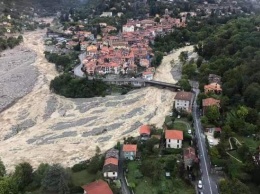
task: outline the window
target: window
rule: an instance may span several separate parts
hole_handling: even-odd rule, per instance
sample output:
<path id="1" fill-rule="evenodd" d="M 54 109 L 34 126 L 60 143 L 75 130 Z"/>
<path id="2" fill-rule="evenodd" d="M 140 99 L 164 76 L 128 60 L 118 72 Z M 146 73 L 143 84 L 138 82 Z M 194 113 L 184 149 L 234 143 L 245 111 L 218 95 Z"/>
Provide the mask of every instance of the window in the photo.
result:
<path id="1" fill-rule="evenodd" d="M 169 138 L 168 142 L 172 141 L 170 140 Z"/>
<path id="2" fill-rule="evenodd" d="M 170 148 L 170 145 L 168 143 L 168 148 Z"/>
<path id="3" fill-rule="evenodd" d="M 177 148 L 179 148 L 179 145 L 177 145 Z"/>
<path id="4" fill-rule="evenodd" d="M 113 172 L 113 175 L 115 175 L 115 172 Z"/>
<path id="5" fill-rule="evenodd" d="M 179 140 L 177 140 L 177 143 L 179 143 Z"/>

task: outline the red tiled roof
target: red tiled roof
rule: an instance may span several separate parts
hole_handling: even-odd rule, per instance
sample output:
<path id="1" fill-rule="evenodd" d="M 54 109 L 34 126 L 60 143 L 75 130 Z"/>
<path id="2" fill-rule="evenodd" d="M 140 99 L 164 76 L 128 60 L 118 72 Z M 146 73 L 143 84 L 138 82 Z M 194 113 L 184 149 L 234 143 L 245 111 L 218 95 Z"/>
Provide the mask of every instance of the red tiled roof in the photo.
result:
<path id="1" fill-rule="evenodd" d="M 107 158 L 104 163 L 104 166 L 110 164 L 118 165 L 118 159 L 116 158 Z"/>
<path id="2" fill-rule="evenodd" d="M 105 181 L 101 180 L 97 180 L 97 181 L 91 183 L 87 185 L 82 186 L 82 187 L 87 193 L 88 194 L 113 194 L 113 193 L 109 186 Z"/>
<path id="3" fill-rule="evenodd" d="M 203 107 L 214 106 L 214 105 L 219 106 L 220 102 L 220 100 L 217 100 L 213 98 L 205 98 L 207 99 L 203 99 L 202 102 Z"/>
<path id="4" fill-rule="evenodd" d="M 166 139 L 170 139 L 183 140 L 183 131 L 177 130 L 166 130 L 165 133 L 165 137 Z"/>
<path id="5" fill-rule="evenodd" d="M 180 100 L 191 101 L 192 99 L 192 93 L 190 92 L 180 91 L 179 93 L 178 91 L 175 97 L 175 100 Z"/>
<path id="6" fill-rule="evenodd" d="M 140 128 L 140 129 L 139 133 L 142 134 L 146 134 L 150 135 L 151 131 L 150 126 L 146 125 L 142 125 Z"/>
<path id="7" fill-rule="evenodd" d="M 133 144 L 124 144 L 123 147 L 123 151 L 126 152 L 136 152 L 137 150 L 137 145 Z"/>
<path id="8" fill-rule="evenodd" d="M 209 90 L 222 91 L 222 89 L 220 85 L 216 83 L 212 83 L 208 85 L 206 85 L 204 86 L 204 90 Z"/>

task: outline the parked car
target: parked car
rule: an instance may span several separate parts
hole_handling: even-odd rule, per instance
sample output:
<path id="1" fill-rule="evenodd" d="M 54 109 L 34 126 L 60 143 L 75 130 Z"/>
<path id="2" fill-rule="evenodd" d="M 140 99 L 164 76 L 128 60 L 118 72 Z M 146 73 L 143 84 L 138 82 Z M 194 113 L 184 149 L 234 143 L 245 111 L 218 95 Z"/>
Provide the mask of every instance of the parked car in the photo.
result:
<path id="1" fill-rule="evenodd" d="M 203 185 L 202 187 L 202 181 L 200 179 L 198 182 L 198 188 L 201 189 L 202 189 Z"/>
<path id="2" fill-rule="evenodd" d="M 214 145 L 214 144 L 213 140 L 209 140 L 209 143 L 210 147 Z"/>

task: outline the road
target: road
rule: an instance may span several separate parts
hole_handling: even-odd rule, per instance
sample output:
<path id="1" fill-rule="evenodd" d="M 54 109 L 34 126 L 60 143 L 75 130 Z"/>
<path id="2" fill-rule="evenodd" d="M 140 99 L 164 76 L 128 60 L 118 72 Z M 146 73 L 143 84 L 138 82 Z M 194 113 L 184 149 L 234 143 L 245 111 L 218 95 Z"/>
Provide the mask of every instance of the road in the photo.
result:
<path id="1" fill-rule="evenodd" d="M 122 149 L 122 145 L 121 148 L 119 155 L 119 172 L 118 172 L 120 183 L 121 181 L 121 189 L 123 194 L 132 194 L 128 187 L 125 179 L 123 166 L 124 160 L 123 152 Z"/>
<path id="2" fill-rule="evenodd" d="M 194 120 L 195 134 L 197 139 L 199 152 L 198 153 L 200 160 L 200 167 L 202 175 L 201 176 L 203 187 L 204 188 L 200 189 L 203 193 L 208 194 L 218 194 L 217 182 L 216 181 L 212 175 L 210 171 L 210 160 L 208 156 L 208 153 L 205 140 L 205 135 L 203 134 L 200 119 L 199 107 L 197 106 L 197 102 L 196 102 L 199 91 L 198 87 L 192 89 L 195 93 L 195 95 L 193 107 L 193 116 Z"/>
<path id="3" fill-rule="evenodd" d="M 83 53 L 79 55 L 79 58 L 81 63 L 79 65 L 74 68 L 74 74 L 79 77 L 85 77 L 85 75 L 83 71 L 81 69 L 83 65 L 82 62 L 83 61 L 85 57 L 85 53 Z"/>

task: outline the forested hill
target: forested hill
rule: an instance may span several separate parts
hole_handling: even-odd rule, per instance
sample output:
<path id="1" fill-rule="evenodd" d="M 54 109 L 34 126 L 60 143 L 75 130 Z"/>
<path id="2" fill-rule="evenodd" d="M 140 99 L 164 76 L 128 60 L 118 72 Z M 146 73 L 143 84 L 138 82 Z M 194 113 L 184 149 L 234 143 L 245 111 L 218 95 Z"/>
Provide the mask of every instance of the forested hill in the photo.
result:
<path id="1" fill-rule="evenodd" d="M 85 4 L 89 1 L 93 1 L 91 0 L 4 0 L 0 1 L 0 13 L 6 12 L 12 10 L 14 13 L 15 11 L 22 12 L 29 13 L 33 12 L 42 15 L 40 16 L 45 16 L 51 15 L 55 13 L 60 10 L 66 10 L 71 8 L 81 6 L 79 5 Z"/>
<path id="2" fill-rule="evenodd" d="M 208 62 L 203 64 L 199 69 L 202 76 L 201 83 L 202 85 L 207 83 L 207 77 L 209 73 L 217 74 L 223 77 L 223 93 L 229 98 L 229 102 L 233 105 L 244 104 L 249 107 L 255 109 L 259 112 L 260 110 L 260 67 L 259 63 L 260 59 L 260 16 L 254 16 L 256 17 L 244 18 L 240 18 L 229 22 L 221 27 L 220 27 L 205 40 L 197 46 L 197 50 L 200 56 L 206 59 Z"/>

